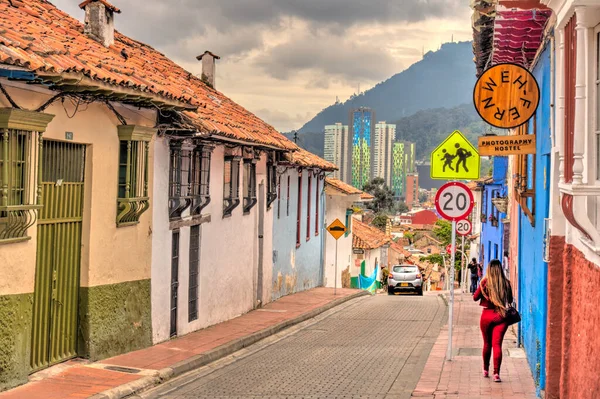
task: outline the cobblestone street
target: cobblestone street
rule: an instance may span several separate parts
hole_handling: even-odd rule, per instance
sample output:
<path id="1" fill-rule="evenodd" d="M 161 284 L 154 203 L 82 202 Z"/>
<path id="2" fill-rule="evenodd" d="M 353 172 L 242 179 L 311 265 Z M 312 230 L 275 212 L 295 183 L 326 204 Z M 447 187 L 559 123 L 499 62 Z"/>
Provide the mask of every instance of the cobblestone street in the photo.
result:
<path id="1" fill-rule="evenodd" d="M 254 353 L 243 355 L 223 366 L 216 365 L 208 372 L 199 371 L 172 381 L 142 396 L 146 398 L 368 398 L 387 398 L 394 399 L 409 398 L 420 377 L 422 369 L 444 322 L 446 307 L 437 294 L 423 297 L 409 296 L 378 296 L 360 299 L 327 317 L 280 340 Z"/>

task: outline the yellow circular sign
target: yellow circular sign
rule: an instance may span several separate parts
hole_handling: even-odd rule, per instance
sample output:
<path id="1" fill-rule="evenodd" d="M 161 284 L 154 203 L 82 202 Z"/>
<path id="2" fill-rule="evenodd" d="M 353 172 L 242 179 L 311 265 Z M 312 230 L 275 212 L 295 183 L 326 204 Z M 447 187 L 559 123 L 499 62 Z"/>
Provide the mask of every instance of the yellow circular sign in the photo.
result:
<path id="1" fill-rule="evenodd" d="M 485 71 L 479 78 L 475 86 L 473 97 L 475 107 L 480 116 L 488 123 L 493 126 L 506 129 L 518 127 L 527 122 L 534 114 L 539 104 L 540 92 L 536 79 L 527 69 L 515 64 L 499 64 Z"/>

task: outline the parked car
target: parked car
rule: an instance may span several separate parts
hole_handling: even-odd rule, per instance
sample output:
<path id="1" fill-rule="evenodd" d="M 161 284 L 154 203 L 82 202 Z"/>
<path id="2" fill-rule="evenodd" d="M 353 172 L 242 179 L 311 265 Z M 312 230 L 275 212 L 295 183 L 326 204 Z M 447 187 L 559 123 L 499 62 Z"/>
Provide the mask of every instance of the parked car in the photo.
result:
<path id="1" fill-rule="evenodd" d="M 397 291 L 401 292 L 404 291 L 412 291 L 422 296 L 423 294 L 423 283 L 422 285 L 423 277 L 418 267 L 414 265 L 394 265 L 391 269 L 388 279 L 388 295 L 393 295 Z"/>

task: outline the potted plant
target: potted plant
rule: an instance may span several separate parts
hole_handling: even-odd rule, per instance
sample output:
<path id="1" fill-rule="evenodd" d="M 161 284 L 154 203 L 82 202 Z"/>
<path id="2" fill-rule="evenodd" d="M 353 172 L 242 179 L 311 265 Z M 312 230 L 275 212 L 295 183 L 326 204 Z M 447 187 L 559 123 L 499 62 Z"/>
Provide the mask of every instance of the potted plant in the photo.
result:
<path id="1" fill-rule="evenodd" d="M 480 217 L 480 219 L 482 223 L 486 223 L 487 221 L 487 217 L 483 212 Z"/>
<path id="2" fill-rule="evenodd" d="M 493 226 L 497 227 L 498 225 L 498 219 L 492 214 L 491 213 L 489 219 L 492 225 Z"/>

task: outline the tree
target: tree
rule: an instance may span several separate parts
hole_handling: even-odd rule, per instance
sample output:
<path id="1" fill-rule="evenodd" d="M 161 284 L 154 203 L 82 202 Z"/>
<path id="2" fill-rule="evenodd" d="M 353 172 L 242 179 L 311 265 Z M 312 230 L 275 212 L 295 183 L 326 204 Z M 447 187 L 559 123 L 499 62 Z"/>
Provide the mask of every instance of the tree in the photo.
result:
<path id="1" fill-rule="evenodd" d="M 400 214 L 407 212 L 409 209 L 407 205 L 404 201 L 397 201 L 395 205 L 395 209 L 397 213 L 402 213 Z"/>
<path id="2" fill-rule="evenodd" d="M 374 200 L 368 203 L 367 202 L 367 207 L 377 213 L 388 211 L 391 211 L 394 203 L 394 195 L 392 191 L 385 184 L 385 182 L 382 178 L 378 177 L 364 185 L 363 190 L 364 191 L 374 196 Z"/>
<path id="3" fill-rule="evenodd" d="M 421 192 L 419 195 L 419 201 L 420 203 L 424 203 L 428 201 L 428 194 L 425 192 Z"/>
<path id="4" fill-rule="evenodd" d="M 409 245 L 412 245 L 414 240 L 415 234 L 411 232 L 405 231 L 404 234 L 404 238 L 407 238 L 409 242 Z"/>
<path id="5" fill-rule="evenodd" d="M 385 232 L 385 231 L 387 224 L 388 217 L 384 214 L 380 213 L 375 216 L 375 217 L 372 222 L 372 225 Z"/>
<path id="6" fill-rule="evenodd" d="M 444 266 L 443 257 L 441 254 L 433 254 L 422 258 L 423 261 L 427 261 L 433 264 L 437 264 L 441 266 Z"/>
<path id="7" fill-rule="evenodd" d="M 451 222 L 445 220 L 441 220 L 436 221 L 435 226 L 433 231 L 438 240 L 440 240 L 444 246 L 445 246 L 451 243 L 452 230 L 452 226 Z"/>

